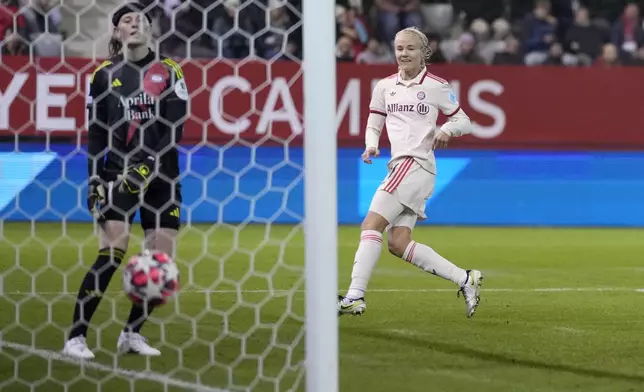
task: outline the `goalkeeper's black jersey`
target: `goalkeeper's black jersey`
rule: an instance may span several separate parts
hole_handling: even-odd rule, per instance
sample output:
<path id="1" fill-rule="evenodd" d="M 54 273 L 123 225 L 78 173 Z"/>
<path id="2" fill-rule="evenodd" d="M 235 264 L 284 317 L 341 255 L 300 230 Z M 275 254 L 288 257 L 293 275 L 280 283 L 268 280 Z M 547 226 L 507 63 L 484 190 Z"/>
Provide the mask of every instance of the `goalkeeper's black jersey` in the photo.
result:
<path id="1" fill-rule="evenodd" d="M 92 74 L 88 101 L 89 117 L 88 139 L 89 175 L 98 175 L 109 181 L 126 168 L 149 158 L 153 158 L 161 178 L 176 179 L 179 175 L 179 165 L 178 152 L 175 146 L 181 140 L 189 96 L 181 67 L 171 59 L 160 57 L 151 50 L 145 58 L 137 62 L 125 62 L 122 55 L 103 62 Z"/>

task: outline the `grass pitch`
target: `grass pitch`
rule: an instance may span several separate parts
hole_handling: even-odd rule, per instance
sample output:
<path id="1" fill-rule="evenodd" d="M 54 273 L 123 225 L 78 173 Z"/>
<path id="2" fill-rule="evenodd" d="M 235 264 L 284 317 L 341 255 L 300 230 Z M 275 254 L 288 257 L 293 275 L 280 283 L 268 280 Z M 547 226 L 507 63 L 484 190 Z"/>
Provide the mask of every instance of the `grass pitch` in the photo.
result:
<path id="1" fill-rule="evenodd" d="M 638 230 L 455 228 L 417 228 L 414 237 L 463 267 L 482 269 L 486 275 L 481 306 L 475 318 L 466 320 L 463 299 L 457 299 L 455 286 L 384 253 L 367 292 L 368 312 L 362 317 L 340 318 L 341 391 L 417 391 L 448 392 L 474 388 L 479 392 L 491 391 L 644 391 L 644 369 L 641 365 L 644 293 L 637 290 L 644 287 L 644 231 Z M 60 350 L 72 316 L 74 295 L 80 280 L 95 257 L 96 245 L 91 224 L 3 223 L 0 247 L 0 338 L 5 346 L 0 351 L 0 390 L 4 392 L 173 391 L 199 390 L 196 384 L 231 390 L 273 391 L 304 390 L 302 366 L 304 344 L 303 237 L 300 228 L 288 226 L 195 226 L 182 230 L 178 260 L 182 274 L 182 292 L 178 299 L 155 312 L 143 332 L 164 356 L 151 359 L 114 355 L 117 336 L 127 317 L 129 303 L 120 292 L 120 275 L 116 276 L 95 317 L 88 342 L 98 355 L 92 366 L 65 363 L 52 353 Z M 340 228 L 340 286 L 343 293 L 347 286 L 359 232 L 355 227 Z M 141 232 L 136 228 L 129 254 L 140 249 Z"/>

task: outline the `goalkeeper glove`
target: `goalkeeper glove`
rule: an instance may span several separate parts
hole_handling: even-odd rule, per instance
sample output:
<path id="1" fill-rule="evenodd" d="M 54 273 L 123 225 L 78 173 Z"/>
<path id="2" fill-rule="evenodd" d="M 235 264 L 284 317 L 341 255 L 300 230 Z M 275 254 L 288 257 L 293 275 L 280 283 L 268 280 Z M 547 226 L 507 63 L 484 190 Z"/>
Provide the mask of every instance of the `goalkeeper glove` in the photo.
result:
<path id="1" fill-rule="evenodd" d="M 136 164 L 128 169 L 119 185 L 119 192 L 122 193 L 137 194 L 144 190 L 147 186 L 153 173 L 154 163 L 154 159 L 150 157 L 141 162 Z"/>
<path id="2" fill-rule="evenodd" d="M 88 192 L 87 201 L 88 209 L 94 219 L 101 219 L 104 217 L 101 211 L 102 206 L 104 206 L 106 202 L 106 192 L 104 184 L 100 177 L 96 176 L 91 176 L 88 182 Z"/>

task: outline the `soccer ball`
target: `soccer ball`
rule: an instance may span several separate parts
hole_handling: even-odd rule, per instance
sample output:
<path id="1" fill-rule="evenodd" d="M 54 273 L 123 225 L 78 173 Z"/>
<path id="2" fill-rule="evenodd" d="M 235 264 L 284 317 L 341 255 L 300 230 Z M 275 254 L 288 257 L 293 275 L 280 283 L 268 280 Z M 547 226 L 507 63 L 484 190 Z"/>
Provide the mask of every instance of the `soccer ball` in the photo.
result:
<path id="1" fill-rule="evenodd" d="M 131 301 L 137 304 L 147 304 L 153 306 L 157 306 L 165 303 L 167 298 L 175 294 L 179 289 L 179 272 L 178 268 L 171 258 L 163 252 L 147 250 L 130 258 L 122 273 L 123 287 L 124 291 Z"/>

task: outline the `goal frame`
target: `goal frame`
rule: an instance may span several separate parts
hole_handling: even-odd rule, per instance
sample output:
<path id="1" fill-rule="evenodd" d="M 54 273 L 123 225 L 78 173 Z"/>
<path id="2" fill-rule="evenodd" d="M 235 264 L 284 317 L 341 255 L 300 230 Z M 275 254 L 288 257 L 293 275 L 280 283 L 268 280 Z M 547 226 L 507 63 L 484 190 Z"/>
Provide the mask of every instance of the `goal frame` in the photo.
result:
<path id="1" fill-rule="evenodd" d="M 305 237 L 306 311 L 306 392 L 337 392 L 339 388 L 339 359 L 337 301 L 338 277 L 337 232 L 337 137 L 335 124 L 336 106 L 335 11 L 335 2 L 320 0 L 302 0 L 304 117 L 305 132 L 304 139 L 304 196 L 305 210 L 304 231 Z"/>

